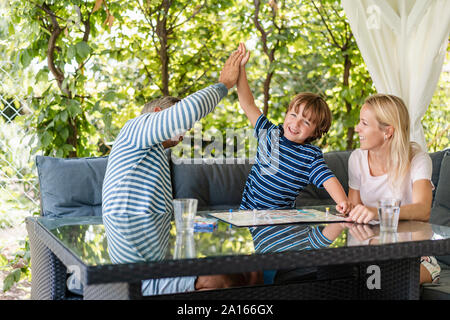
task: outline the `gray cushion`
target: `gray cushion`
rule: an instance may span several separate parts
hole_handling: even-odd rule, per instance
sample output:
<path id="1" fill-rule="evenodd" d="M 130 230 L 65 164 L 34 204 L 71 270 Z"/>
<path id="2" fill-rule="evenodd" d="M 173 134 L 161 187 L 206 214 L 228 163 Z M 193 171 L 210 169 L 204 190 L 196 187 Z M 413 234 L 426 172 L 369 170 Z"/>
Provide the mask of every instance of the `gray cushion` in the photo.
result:
<path id="1" fill-rule="evenodd" d="M 432 161 L 432 169 L 433 167 L 432 175 L 432 179 L 433 184 L 436 188 L 437 184 L 438 186 L 439 180 L 440 171 L 442 160 L 446 151 L 444 150 L 445 151 L 440 151 L 432 153 L 428 153 Z M 437 188 L 433 191 L 433 199 L 434 199 Z"/>
<path id="2" fill-rule="evenodd" d="M 102 192 L 102 186 L 107 164 L 108 157 L 82 158 L 76 158 L 64 159 L 42 156 L 36 156 L 36 162 L 40 186 L 42 215 L 51 217 L 70 216 L 101 216 Z"/>
<path id="3" fill-rule="evenodd" d="M 173 198 L 194 198 L 198 199 L 198 210 L 238 208 L 240 204 L 244 187 L 252 165 L 247 161 L 239 164 L 237 159 L 227 159 L 233 163 L 229 164 L 220 164 L 220 160 L 213 160 L 210 162 L 205 159 L 198 159 L 176 160 L 172 159 L 171 167 Z"/>
<path id="4" fill-rule="evenodd" d="M 444 156 L 440 165 L 440 169 L 438 181 L 435 192 L 435 196 L 430 218 L 430 222 L 433 224 L 448 226 L 450 226 L 450 196 L 449 198 L 450 190 L 450 151 L 447 151 Z"/>
<path id="5" fill-rule="evenodd" d="M 440 264 L 441 268 L 440 280 L 438 284 L 433 284 L 429 283 L 421 286 L 421 294 L 420 296 L 422 300 L 450 300 L 450 266 L 446 265 Z"/>
<path id="6" fill-rule="evenodd" d="M 438 225 L 446 226 L 450 226 L 450 199 L 449 195 L 450 185 L 450 151 L 447 151 L 443 157 L 440 167 L 439 181 L 436 188 L 434 201 L 430 217 L 430 223 Z M 450 265 L 450 255 L 446 255 L 444 256 L 438 256 L 436 257 L 440 263 L 444 263 Z"/>

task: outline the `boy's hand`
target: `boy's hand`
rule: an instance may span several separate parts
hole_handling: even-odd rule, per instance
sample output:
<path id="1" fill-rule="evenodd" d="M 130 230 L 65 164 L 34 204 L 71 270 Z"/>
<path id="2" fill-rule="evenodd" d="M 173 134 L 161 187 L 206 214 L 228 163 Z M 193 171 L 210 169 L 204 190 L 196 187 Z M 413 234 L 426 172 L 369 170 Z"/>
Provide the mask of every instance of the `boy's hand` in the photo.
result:
<path id="1" fill-rule="evenodd" d="M 245 66 L 249 59 L 250 53 L 250 51 L 246 51 L 246 49 L 245 44 L 241 42 L 239 45 L 238 49 L 237 51 L 241 53 L 243 56 L 243 57 L 240 64 L 241 67 L 245 67 Z"/>
<path id="2" fill-rule="evenodd" d="M 240 63 L 243 57 L 243 55 L 238 51 L 234 51 L 227 60 L 223 68 L 220 73 L 219 82 L 223 83 L 227 88 L 228 89 L 232 88 L 236 83 L 239 75 L 239 69 Z"/>
<path id="3" fill-rule="evenodd" d="M 343 201 L 339 202 L 336 206 L 336 209 L 339 213 L 347 215 L 352 209 L 352 204 L 350 201 L 346 200 L 347 201 Z"/>

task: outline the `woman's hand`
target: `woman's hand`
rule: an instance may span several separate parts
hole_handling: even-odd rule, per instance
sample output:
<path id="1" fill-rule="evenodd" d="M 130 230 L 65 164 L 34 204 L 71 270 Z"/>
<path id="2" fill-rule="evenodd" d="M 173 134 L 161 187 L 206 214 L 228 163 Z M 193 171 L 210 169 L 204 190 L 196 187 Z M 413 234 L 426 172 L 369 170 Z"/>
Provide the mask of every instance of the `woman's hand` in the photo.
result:
<path id="1" fill-rule="evenodd" d="M 371 226 L 365 225 L 351 224 L 353 225 L 348 226 L 349 233 L 357 240 L 360 242 L 362 242 L 366 240 L 375 236 L 376 235 L 374 231 Z"/>
<path id="2" fill-rule="evenodd" d="M 377 220 L 378 216 L 378 214 L 375 208 L 370 208 L 360 204 L 357 204 L 350 212 L 348 218 L 347 216 L 346 221 L 351 221 L 362 224 L 366 224 L 373 220 Z"/>

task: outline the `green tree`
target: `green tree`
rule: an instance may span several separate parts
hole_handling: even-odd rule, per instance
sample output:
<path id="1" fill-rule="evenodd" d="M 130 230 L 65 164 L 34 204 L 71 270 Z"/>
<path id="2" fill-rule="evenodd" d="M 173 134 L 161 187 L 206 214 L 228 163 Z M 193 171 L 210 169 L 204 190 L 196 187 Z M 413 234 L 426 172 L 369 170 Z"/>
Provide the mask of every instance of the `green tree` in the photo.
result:
<path id="1" fill-rule="evenodd" d="M 60 157 L 68 156 L 72 157 L 89 155 L 93 151 L 90 136 L 95 134 L 95 128 L 87 119 L 88 115 L 98 107 L 95 97 L 88 94 L 86 87 L 87 80 L 86 67 L 93 56 L 100 54 L 98 46 L 95 41 L 95 37 L 102 32 L 104 21 L 110 28 L 114 19 L 105 3 L 99 0 L 86 2 L 74 0 L 60 1 L 42 1 L 22 2 L 15 1 L 11 3 L 11 12 L 13 16 L 9 30 L 12 35 L 14 31 L 13 25 L 18 25 L 24 30 L 29 30 L 26 39 L 19 40 L 27 46 L 12 52 L 13 60 L 15 55 L 22 68 L 27 68 L 33 61 L 38 63 L 39 69 L 35 76 L 36 83 L 42 82 L 46 84 L 46 89 L 42 92 L 37 92 L 30 87 L 29 94 L 33 96 L 32 105 L 36 110 L 36 116 L 30 119 L 28 124 L 36 128 L 39 140 L 38 148 L 44 150 L 45 155 L 54 155 Z"/>
<path id="2" fill-rule="evenodd" d="M 339 0 L 310 0 L 305 3 L 305 18 L 308 22 L 308 41 L 315 52 L 320 53 L 320 60 L 314 73 L 318 73 L 328 80 L 328 87 L 325 93 L 333 112 L 333 122 L 331 130 L 323 142 L 327 145 L 332 145 L 334 149 L 344 149 L 353 150 L 356 146 L 354 127 L 359 118 L 359 109 L 366 97 L 375 92 L 372 82 L 357 45 L 344 11 Z"/>

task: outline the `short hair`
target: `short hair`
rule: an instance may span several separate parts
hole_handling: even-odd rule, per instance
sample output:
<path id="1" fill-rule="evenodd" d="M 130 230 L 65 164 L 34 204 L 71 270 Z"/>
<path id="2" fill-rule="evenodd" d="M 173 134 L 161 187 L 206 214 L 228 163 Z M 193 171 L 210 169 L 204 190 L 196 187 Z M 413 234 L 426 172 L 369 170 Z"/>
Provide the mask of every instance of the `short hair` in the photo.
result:
<path id="1" fill-rule="evenodd" d="M 145 104 L 141 112 L 141 115 L 147 113 L 149 113 L 154 112 L 155 107 L 159 107 L 163 110 L 169 107 L 182 100 L 180 98 L 169 96 L 163 96 L 165 97 L 158 98 L 149 102 Z"/>
<path id="2" fill-rule="evenodd" d="M 288 108 L 288 112 L 293 109 L 297 112 L 302 104 L 304 105 L 303 116 L 309 115 L 310 119 L 316 126 L 315 131 L 312 136 L 306 139 L 304 143 L 309 143 L 317 139 L 321 138 L 323 134 L 327 133 L 331 126 L 332 116 L 330 109 L 328 105 L 323 98 L 316 94 L 308 92 L 303 92 L 305 93 L 300 93 L 295 96 L 290 103 Z"/>

